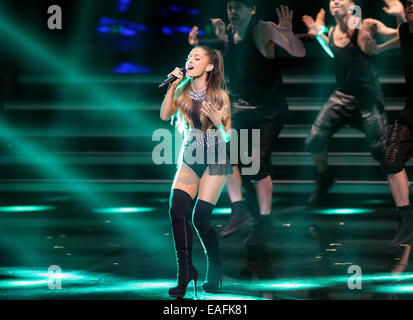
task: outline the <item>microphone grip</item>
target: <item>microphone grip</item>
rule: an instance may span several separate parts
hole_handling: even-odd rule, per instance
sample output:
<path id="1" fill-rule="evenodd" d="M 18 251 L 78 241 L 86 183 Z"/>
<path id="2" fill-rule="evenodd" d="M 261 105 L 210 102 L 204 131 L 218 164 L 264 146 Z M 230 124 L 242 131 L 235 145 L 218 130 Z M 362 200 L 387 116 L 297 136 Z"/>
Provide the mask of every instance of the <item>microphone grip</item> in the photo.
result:
<path id="1" fill-rule="evenodd" d="M 164 87 L 167 85 L 168 85 L 176 80 L 178 78 L 175 76 L 170 76 L 159 85 L 159 88 L 163 88 Z"/>
<path id="2" fill-rule="evenodd" d="M 173 75 L 169 77 L 165 80 L 159 85 L 159 88 L 162 88 L 169 84 L 174 82 L 177 78 L 177 77 Z M 185 68 L 180 68 L 181 72 L 183 72 L 185 74 L 186 71 Z"/>

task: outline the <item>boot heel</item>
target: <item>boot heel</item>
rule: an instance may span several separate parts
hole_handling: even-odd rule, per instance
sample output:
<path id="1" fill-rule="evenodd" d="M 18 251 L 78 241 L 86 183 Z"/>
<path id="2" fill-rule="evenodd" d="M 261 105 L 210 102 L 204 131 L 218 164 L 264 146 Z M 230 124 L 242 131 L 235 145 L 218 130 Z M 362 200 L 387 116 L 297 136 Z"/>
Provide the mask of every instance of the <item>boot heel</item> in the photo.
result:
<path id="1" fill-rule="evenodd" d="M 193 280 L 194 292 L 194 300 L 197 300 L 197 279 L 193 279 L 192 282 Z"/>

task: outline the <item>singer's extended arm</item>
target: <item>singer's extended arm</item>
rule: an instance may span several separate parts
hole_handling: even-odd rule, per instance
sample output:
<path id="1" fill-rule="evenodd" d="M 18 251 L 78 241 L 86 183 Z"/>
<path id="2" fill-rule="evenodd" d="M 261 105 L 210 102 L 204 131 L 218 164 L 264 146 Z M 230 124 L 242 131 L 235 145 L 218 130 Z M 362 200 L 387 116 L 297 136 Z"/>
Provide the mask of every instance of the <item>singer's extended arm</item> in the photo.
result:
<path id="1" fill-rule="evenodd" d="M 165 121 L 169 120 L 171 116 L 175 114 L 176 110 L 176 107 L 174 103 L 174 99 L 176 90 L 179 84 L 183 79 L 184 75 L 180 68 L 176 68 L 173 72 L 168 75 L 168 77 L 172 75 L 176 77 L 176 80 L 170 84 L 168 90 L 161 107 L 160 115 L 161 119 Z"/>
<path id="2" fill-rule="evenodd" d="M 174 97 L 176 89 L 176 86 L 170 85 L 166 95 L 162 104 L 160 118 L 165 121 L 169 120 L 171 116 L 175 114 L 176 110 L 176 107 L 174 103 Z"/>

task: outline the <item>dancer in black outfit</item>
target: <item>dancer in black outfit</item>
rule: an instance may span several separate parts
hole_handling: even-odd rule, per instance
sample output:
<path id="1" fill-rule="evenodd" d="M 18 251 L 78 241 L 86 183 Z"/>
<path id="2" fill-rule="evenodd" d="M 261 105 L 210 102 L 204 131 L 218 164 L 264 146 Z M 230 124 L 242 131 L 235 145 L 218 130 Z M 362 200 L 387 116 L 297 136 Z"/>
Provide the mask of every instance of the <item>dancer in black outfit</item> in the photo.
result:
<path id="1" fill-rule="evenodd" d="M 185 125 L 185 137 L 183 157 L 183 161 L 179 164 L 172 188 L 170 199 L 170 215 L 178 265 L 178 286 L 169 290 L 170 296 L 179 298 L 184 297 L 188 283 L 193 280 L 195 288 L 198 274 L 192 263 L 192 235 L 188 217 L 188 211 L 193 199 L 197 196 L 193 212 L 193 224 L 204 247 L 207 260 L 207 275 L 202 287 L 205 291 L 216 292 L 222 280 L 222 264 L 219 253 L 218 237 L 213 227 L 209 222 L 211 214 L 225 184 L 226 176 L 233 172 L 225 152 L 225 145 L 230 135 L 231 124 L 230 109 L 230 101 L 227 93 L 223 90 L 224 76 L 222 56 L 219 52 L 205 46 L 200 46 L 193 49 L 189 55 L 186 66 L 187 72 L 186 79 L 178 67 L 170 75 L 175 75 L 178 79 L 170 85 L 161 109 L 161 118 L 166 121 L 173 117 Z M 210 160 L 209 154 L 215 155 L 213 161 Z M 196 153 L 196 159 L 192 158 L 194 149 Z M 224 150 L 224 157 L 219 151 Z"/>
<path id="2" fill-rule="evenodd" d="M 254 145 L 249 137 L 249 151 L 256 154 L 256 161 L 259 165 L 259 171 L 252 175 L 241 175 L 239 168 L 252 166 L 242 164 L 239 158 L 234 168 L 234 174 L 228 177 L 226 186 L 231 202 L 231 215 L 220 235 L 225 236 L 230 235 L 243 225 L 251 220 L 251 205 L 247 206 L 247 201 L 254 204 L 258 201 L 259 213 L 256 217 L 258 221 L 257 227 L 262 230 L 261 234 L 269 234 L 271 230 L 271 220 L 273 191 L 271 155 L 278 137 L 289 116 L 289 112 L 280 71 L 280 61 L 277 55 L 277 48 L 281 47 L 291 55 L 297 57 L 304 57 L 306 52 L 303 44 L 292 31 L 292 23 L 293 13 L 288 7 L 282 6 L 276 10 L 278 17 L 278 25 L 272 22 L 259 20 L 255 18 L 256 9 L 254 0 L 242 0 L 238 1 L 227 1 L 227 12 L 230 23 L 228 28 L 221 19 L 212 19 L 218 39 L 214 41 L 214 45 L 226 52 L 228 59 L 228 68 L 232 106 L 232 127 L 237 130 L 246 129 L 250 132 L 255 129 L 260 129 L 260 142 Z M 189 44 L 194 45 L 208 40 L 198 39 L 198 28 L 194 27 L 189 36 Z M 242 185 L 247 190 L 245 200 L 242 191 Z M 256 180 L 256 187 L 252 185 L 251 180 Z M 258 154 L 257 145 L 260 149 Z"/>
<path id="3" fill-rule="evenodd" d="M 399 27 L 399 36 L 380 46 L 380 52 L 387 50 L 401 47 L 401 51 L 406 83 L 406 105 L 403 111 L 399 115 L 394 124 L 392 130 L 385 155 L 385 160 L 383 165 L 396 206 L 396 210 L 399 220 L 399 226 L 396 234 L 390 244 L 390 246 L 395 247 L 404 244 L 410 244 L 413 239 L 413 215 L 410 207 L 409 192 L 409 183 L 405 168 L 405 164 L 413 155 L 413 0 L 406 1 L 406 9 L 404 9 L 402 4 L 397 0 L 392 0 L 394 10 L 386 10 L 388 13 L 397 17 L 399 21 L 403 22 Z"/>
<path id="4" fill-rule="evenodd" d="M 322 35 L 323 39 L 334 53 L 334 60 L 337 88 L 322 109 L 314 122 L 309 136 L 306 141 L 306 148 L 312 155 L 319 174 L 319 180 L 316 188 L 308 200 L 309 207 L 319 203 L 336 182 L 335 174 L 328 165 L 327 158 L 327 148 L 332 136 L 347 124 L 365 133 L 373 158 L 381 164 L 384 158 L 388 133 L 387 124 L 387 118 L 384 108 L 384 100 L 378 76 L 378 71 L 372 60 L 372 55 L 377 54 L 377 46 L 375 38 L 380 35 L 394 37 L 398 34 L 396 29 L 389 28 L 379 21 L 374 19 L 354 20 L 358 23 L 350 23 L 350 19 L 357 19 L 349 13 L 349 8 L 356 3 L 350 0 L 330 0 L 330 12 L 336 21 L 336 25 L 329 30 L 328 36 Z M 315 38 L 324 27 L 314 22 L 313 18 L 304 15 L 303 20 L 310 32 Z"/>

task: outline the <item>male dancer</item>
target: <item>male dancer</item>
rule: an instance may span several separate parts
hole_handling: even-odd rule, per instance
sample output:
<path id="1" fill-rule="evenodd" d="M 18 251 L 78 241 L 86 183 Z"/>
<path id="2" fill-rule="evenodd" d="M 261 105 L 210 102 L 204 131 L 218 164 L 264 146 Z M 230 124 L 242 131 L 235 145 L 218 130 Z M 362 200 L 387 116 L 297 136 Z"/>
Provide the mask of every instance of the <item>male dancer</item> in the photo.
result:
<path id="1" fill-rule="evenodd" d="M 333 135 L 346 124 L 350 125 L 364 132 L 374 159 L 382 163 L 385 153 L 387 137 L 387 118 L 384 109 L 383 95 L 379 81 L 377 70 L 370 57 L 377 52 L 376 36 L 397 36 L 397 30 L 389 28 L 379 21 L 374 19 L 366 19 L 362 20 L 352 15 L 351 7 L 356 2 L 349 0 L 330 0 L 330 11 L 336 22 L 336 26 L 331 28 L 327 36 L 323 35 L 323 39 L 332 51 L 334 55 L 335 72 L 337 81 L 337 88 L 323 107 L 313 125 L 310 134 L 306 140 L 306 149 L 311 152 L 319 175 L 317 187 L 308 200 L 307 204 L 311 206 L 316 204 L 323 199 L 336 182 L 335 176 L 327 161 L 327 147 Z M 318 24 L 309 16 L 304 16 L 303 20 L 312 36 L 318 36 L 324 27 Z"/>
<path id="2" fill-rule="evenodd" d="M 403 65 L 405 73 L 406 87 L 406 105 L 403 111 L 399 115 L 394 124 L 385 155 L 385 159 L 383 165 L 395 203 L 399 221 L 399 226 L 395 236 L 390 245 L 394 247 L 411 242 L 413 238 L 413 215 L 410 207 L 409 194 L 409 183 L 405 168 L 405 164 L 413 154 L 413 0 L 407 0 L 405 11 L 402 5 L 398 0 L 393 0 L 394 4 L 394 10 L 386 12 L 397 17 L 402 23 L 399 28 L 399 36 L 393 40 L 391 40 L 379 47 L 379 52 L 395 48 L 401 47 Z"/>
<path id="3" fill-rule="evenodd" d="M 216 28 L 216 33 L 221 43 L 221 48 L 226 48 L 228 60 L 227 66 L 230 79 L 230 87 L 232 107 L 232 127 L 238 130 L 243 129 L 260 129 L 260 169 L 257 175 L 242 178 L 252 179 L 256 181 L 256 193 L 258 200 L 260 215 L 258 226 L 270 228 L 270 216 L 272 208 L 272 201 L 273 187 L 271 175 L 272 168 L 271 155 L 274 143 L 279 135 L 288 117 L 288 107 L 284 93 L 279 64 L 276 52 L 276 46 L 280 46 L 293 56 L 298 57 L 305 57 L 305 51 L 304 44 L 292 33 L 292 24 L 293 12 L 287 7 L 282 6 L 277 11 L 279 21 L 278 25 L 272 22 L 259 21 L 253 17 L 257 11 L 253 0 L 242 0 L 238 1 L 227 1 L 227 11 L 230 24 L 228 28 L 221 19 L 212 19 L 212 23 Z M 221 232 L 220 236 L 227 236 L 252 219 L 242 193 L 242 179 L 238 166 L 234 166 L 234 174 L 229 176 L 226 185 L 231 202 L 232 212 L 228 222 Z M 198 28 L 194 27 L 189 36 L 190 45 L 195 45 L 199 43 L 197 36 Z"/>

